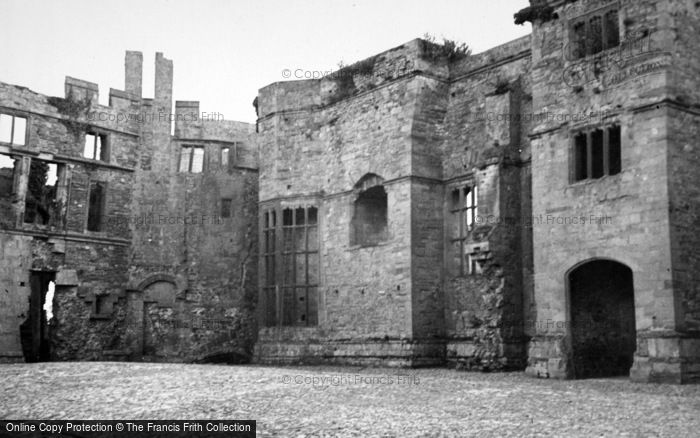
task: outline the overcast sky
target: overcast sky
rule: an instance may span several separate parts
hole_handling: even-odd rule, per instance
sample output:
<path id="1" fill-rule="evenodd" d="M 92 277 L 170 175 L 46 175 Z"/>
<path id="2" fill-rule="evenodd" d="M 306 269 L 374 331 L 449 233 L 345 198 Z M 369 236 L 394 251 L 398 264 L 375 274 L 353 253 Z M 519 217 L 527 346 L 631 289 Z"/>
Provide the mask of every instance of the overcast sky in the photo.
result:
<path id="1" fill-rule="evenodd" d="M 258 89 L 270 83 L 285 80 L 282 76 L 283 69 L 317 71 L 334 70 L 340 61 L 348 64 L 396 46 L 427 33 L 466 42 L 476 53 L 530 33 L 530 25 L 513 25 L 513 14 L 529 4 L 527 0 L 252 0 L 245 1 L 201 0 L 120 0 L 106 1 L 84 0 L 49 1 L 25 0 L 0 0 L 0 81 L 28 87 L 43 94 L 63 96 L 63 82 L 66 75 L 98 83 L 100 87 L 100 103 L 107 104 L 109 88 L 124 89 L 124 50 L 136 50 L 144 52 L 144 97 L 152 97 L 155 52 L 159 51 L 174 62 L 174 100 L 201 100 L 201 111 L 222 113 L 225 119 L 255 122 L 252 104 Z"/>

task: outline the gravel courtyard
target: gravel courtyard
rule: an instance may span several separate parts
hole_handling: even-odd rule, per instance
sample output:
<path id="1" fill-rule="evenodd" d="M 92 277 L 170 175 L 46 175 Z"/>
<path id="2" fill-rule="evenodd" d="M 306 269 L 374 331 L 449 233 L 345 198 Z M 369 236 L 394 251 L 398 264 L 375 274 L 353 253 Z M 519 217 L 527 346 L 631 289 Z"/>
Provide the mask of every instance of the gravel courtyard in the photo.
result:
<path id="1" fill-rule="evenodd" d="M 624 379 L 607 379 L 576 381 L 533 380 L 520 373 L 496 374 L 467 373 L 444 369 L 409 370 L 318 367 L 275 367 L 93 362 L 89 363 L 52 363 L 0 365 L 0 419 L 253 419 L 258 421 L 258 436 L 309 437 L 313 436 L 344 437 L 447 437 L 530 436 L 553 437 L 569 436 L 700 437 L 700 386 L 682 386 L 633 384 Z"/>

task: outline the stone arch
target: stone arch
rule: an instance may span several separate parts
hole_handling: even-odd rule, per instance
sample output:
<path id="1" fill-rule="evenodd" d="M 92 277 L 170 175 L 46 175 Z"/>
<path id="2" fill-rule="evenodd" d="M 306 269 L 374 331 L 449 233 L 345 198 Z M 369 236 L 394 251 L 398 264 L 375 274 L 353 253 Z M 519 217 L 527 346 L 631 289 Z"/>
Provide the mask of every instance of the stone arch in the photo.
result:
<path id="1" fill-rule="evenodd" d="M 380 176 L 376 174 L 372 173 L 367 173 L 362 177 L 358 181 L 354 186 L 354 190 L 359 193 L 367 190 L 377 186 L 382 186 L 384 183 L 384 179 Z"/>
<path id="2" fill-rule="evenodd" d="M 353 205 L 353 214 L 350 229 L 350 245 L 374 246 L 388 239 L 388 197 L 384 185 L 384 180 L 376 174 L 368 173 L 355 184 L 354 190 L 356 195 Z"/>
<path id="3" fill-rule="evenodd" d="M 157 273 L 149 276 L 140 282 L 136 285 L 135 289 L 142 292 L 148 287 L 153 284 L 159 282 L 171 283 L 176 289 L 178 285 L 176 277 L 170 274 L 164 273 Z"/>
<path id="4" fill-rule="evenodd" d="M 572 372 L 573 378 L 603 377 L 629 375 L 636 348 L 635 297 L 633 269 L 616 259 L 596 257 L 577 263 L 566 272 L 568 323 L 568 335 L 570 339 Z"/>

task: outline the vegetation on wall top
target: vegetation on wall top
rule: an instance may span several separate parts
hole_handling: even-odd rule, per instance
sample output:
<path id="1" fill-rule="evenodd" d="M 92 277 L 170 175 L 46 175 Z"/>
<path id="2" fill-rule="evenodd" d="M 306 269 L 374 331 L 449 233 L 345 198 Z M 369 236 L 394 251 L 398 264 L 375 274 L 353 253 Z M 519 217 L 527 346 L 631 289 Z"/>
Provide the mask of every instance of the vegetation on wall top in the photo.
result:
<path id="1" fill-rule="evenodd" d="M 448 39 L 443 37 L 442 42 L 438 42 L 437 38 L 430 34 L 426 33 L 421 41 L 421 58 L 431 61 L 438 61 L 445 60 L 449 62 L 455 62 L 466 58 L 471 54 L 471 50 L 467 44 Z"/>

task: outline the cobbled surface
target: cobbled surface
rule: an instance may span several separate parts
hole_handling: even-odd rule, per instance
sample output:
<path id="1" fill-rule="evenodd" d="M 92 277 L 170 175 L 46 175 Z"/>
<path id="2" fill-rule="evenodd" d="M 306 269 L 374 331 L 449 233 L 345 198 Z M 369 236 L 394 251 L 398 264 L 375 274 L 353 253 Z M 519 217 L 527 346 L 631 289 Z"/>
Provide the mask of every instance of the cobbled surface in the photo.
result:
<path id="1" fill-rule="evenodd" d="M 0 365 L 0 419 L 116 419 L 253 419 L 258 421 L 258 436 L 307 437 L 560 437 L 564 436 L 681 437 L 700 437 L 700 385 L 684 386 L 635 384 L 623 379 L 602 379 L 575 381 L 537 380 L 520 373 L 479 374 L 443 369 L 402 370 L 337 367 L 273 367 L 137 363 L 84 362 Z"/>

